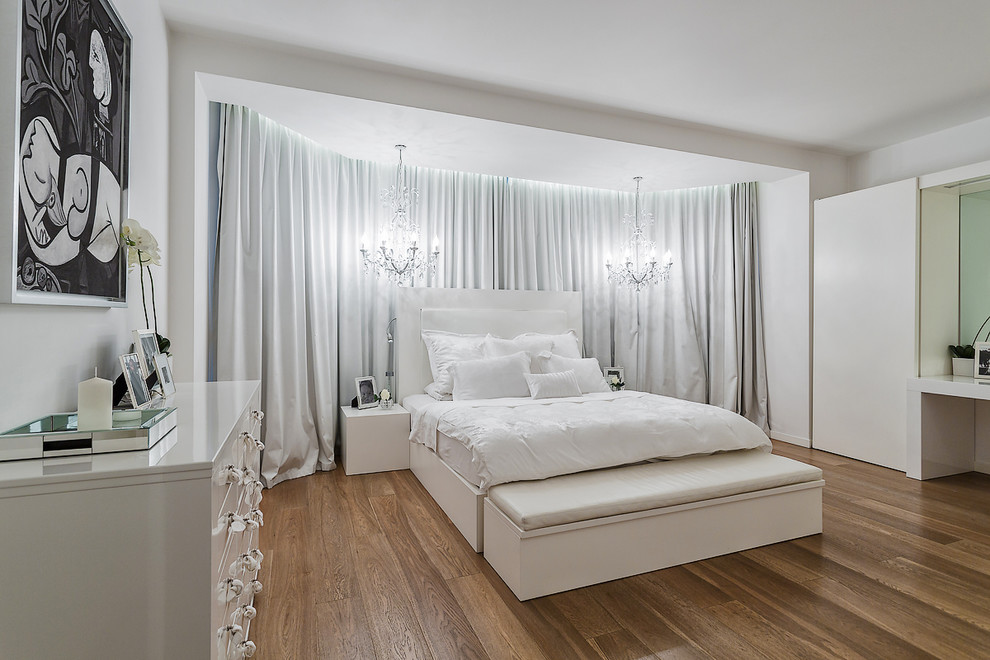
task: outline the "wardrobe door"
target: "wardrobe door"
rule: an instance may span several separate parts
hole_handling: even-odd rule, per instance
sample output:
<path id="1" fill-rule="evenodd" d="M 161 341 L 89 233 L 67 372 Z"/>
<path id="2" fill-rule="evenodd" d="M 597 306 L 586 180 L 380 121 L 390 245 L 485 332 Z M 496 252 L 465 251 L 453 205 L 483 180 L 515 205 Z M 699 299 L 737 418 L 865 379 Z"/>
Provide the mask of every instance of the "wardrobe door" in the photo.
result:
<path id="1" fill-rule="evenodd" d="M 906 459 L 906 379 L 917 375 L 918 199 L 917 179 L 911 179 L 816 201 L 814 205 L 813 447 L 903 471 Z"/>

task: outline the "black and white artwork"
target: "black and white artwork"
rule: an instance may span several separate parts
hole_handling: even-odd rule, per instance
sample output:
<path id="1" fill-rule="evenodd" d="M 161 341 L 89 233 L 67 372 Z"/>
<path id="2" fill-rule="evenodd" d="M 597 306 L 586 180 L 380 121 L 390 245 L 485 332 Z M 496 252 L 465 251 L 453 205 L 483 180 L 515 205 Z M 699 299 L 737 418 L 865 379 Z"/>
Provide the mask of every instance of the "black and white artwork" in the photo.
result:
<path id="1" fill-rule="evenodd" d="M 377 400 L 376 398 L 377 392 L 375 380 L 373 376 L 364 376 L 355 379 L 358 407 L 360 409 L 373 407 L 377 405 Z"/>
<path id="2" fill-rule="evenodd" d="M 143 408 L 150 404 L 151 400 L 151 396 L 141 370 L 140 357 L 135 353 L 121 355 L 119 359 L 123 372 L 124 379 L 126 383 L 128 392 L 130 396 L 132 408 Z"/>
<path id="3" fill-rule="evenodd" d="M 17 291 L 42 293 L 46 301 L 67 304 L 111 304 L 125 301 L 126 270 L 120 232 L 126 206 L 129 106 L 130 35 L 108 0 L 22 0 L 20 104 L 18 171 L 18 208 L 14 273 Z"/>
<path id="4" fill-rule="evenodd" d="M 990 342 L 978 342 L 974 344 L 975 354 L 975 370 L 974 377 L 977 379 L 990 380 Z"/>

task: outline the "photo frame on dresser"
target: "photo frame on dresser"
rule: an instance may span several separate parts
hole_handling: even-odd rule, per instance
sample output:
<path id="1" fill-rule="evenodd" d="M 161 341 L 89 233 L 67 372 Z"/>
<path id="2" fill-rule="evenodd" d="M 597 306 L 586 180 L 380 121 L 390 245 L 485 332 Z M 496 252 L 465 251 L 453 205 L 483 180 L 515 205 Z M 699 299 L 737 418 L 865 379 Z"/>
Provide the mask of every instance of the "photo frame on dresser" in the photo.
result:
<path id="1" fill-rule="evenodd" d="M 160 385 L 163 396 L 167 397 L 173 395 L 176 390 L 167 355 L 158 352 L 154 357 L 155 364 L 158 382 Z"/>
<path id="2" fill-rule="evenodd" d="M 974 344 L 975 357 L 974 364 L 974 380 L 990 381 L 990 342 L 978 342 Z"/>
<path id="3" fill-rule="evenodd" d="M 156 357 L 159 353 L 157 335 L 152 329 L 133 330 L 133 339 L 135 351 L 140 358 L 141 373 L 146 379 L 156 373 Z"/>
<path id="4" fill-rule="evenodd" d="M 141 369 L 141 358 L 135 353 L 120 355 L 119 360 L 123 371 L 123 375 L 131 402 L 131 407 L 135 409 L 145 408 L 150 404 L 152 399 Z"/>
<path id="5" fill-rule="evenodd" d="M 127 216 L 131 47 L 131 36 L 110 0 L 62 0 L 58 2 L 15 0 L 18 31 L 0 50 L 15 74 L 0 73 L 8 92 L 14 94 L 17 114 L 15 143 L 10 158 L 16 180 L 15 199 L 11 222 L 0 227 L 0 302 L 115 307 L 126 307 L 127 255 L 120 237 L 123 219 Z M 1 12 L 6 20 L 15 10 L 11 7 Z M 19 75 L 14 86 L 7 82 Z"/>

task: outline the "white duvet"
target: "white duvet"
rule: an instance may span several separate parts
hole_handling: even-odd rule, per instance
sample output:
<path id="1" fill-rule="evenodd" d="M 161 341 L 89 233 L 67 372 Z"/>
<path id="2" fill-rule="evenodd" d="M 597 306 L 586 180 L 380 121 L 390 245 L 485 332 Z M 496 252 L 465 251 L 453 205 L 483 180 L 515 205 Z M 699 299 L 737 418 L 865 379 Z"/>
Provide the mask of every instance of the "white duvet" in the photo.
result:
<path id="1" fill-rule="evenodd" d="M 530 398 L 435 402 L 419 408 L 412 416 L 411 439 L 436 450 L 436 435 L 438 431 L 463 444 L 471 453 L 483 489 L 502 483 L 536 479 L 631 463 L 654 458 L 667 459 L 726 451 L 761 448 L 769 453 L 772 444 L 761 429 L 741 416 L 718 407 L 640 392 L 622 391 L 590 394 L 579 397 L 536 400 Z"/>

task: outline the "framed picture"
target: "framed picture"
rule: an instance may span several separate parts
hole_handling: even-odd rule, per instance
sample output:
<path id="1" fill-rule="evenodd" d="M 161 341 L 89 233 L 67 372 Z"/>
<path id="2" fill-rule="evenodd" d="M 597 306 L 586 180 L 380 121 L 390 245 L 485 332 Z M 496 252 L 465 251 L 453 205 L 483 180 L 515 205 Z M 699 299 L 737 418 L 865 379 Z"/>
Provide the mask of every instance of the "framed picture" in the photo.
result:
<path id="1" fill-rule="evenodd" d="M 168 361 L 167 355 L 161 353 L 157 353 L 154 358 L 158 381 L 162 389 L 162 395 L 167 397 L 175 394 L 175 386 Z"/>
<path id="2" fill-rule="evenodd" d="M 620 367 L 605 367 L 603 370 L 604 375 L 607 380 L 610 381 L 612 376 L 618 376 L 620 381 L 624 382 L 624 368 Z"/>
<path id="3" fill-rule="evenodd" d="M 1 276 L 0 302 L 113 306 L 126 306 L 126 252 L 120 238 L 121 224 L 127 213 L 129 111 L 131 36 L 109 0 L 62 0 L 58 2 L 18 0 L 19 27 L 17 48 L 20 78 L 13 93 L 19 94 L 17 138 L 13 155 L 17 178 L 16 213 L 13 226 L 0 229 L 12 234 L 0 242 L 12 248 L 0 257 Z"/>
<path id="4" fill-rule="evenodd" d="M 376 406 L 377 402 L 375 398 L 377 394 L 376 382 L 373 376 L 362 376 L 355 379 L 355 383 L 357 395 L 358 407 L 360 409 L 368 408 Z"/>
<path id="5" fill-rule="evenodd" d="M 135 330 L 133 332 L 135 351 L 140 358 L 141 364 L 141 372 L 146 379 L 156 372 L 155 356 L 159 354 L 157 337 L 153 330 Z"/>
<path id="6" fill-rule="evenodd" d="M 606 384 L 614 391 L 618 391 L 624 389 L 625 384 L 624 375 L 624 368 L 611 366 L 603 368 L 603 373 Z M 613 377 L 617 377 L 619 384 L 617 385 L 612 383 Z"/>
<path id="7" fill-rule="evenodd" d="M 132 407 L 138 409 L 143 408 L 149 405 L 151 401 L 151 396 L 141 370 L 141 359 L 135 352 L 119 356 L 119 358 L 127 388 L 132 403 Z"/>
<path id="8" fill-rule="evenodd" d="M 980 380 L 990 380 L 990 342 L 978 342 L 974 344 L 975 355 L 974 368 L 974 378 Z"/>

